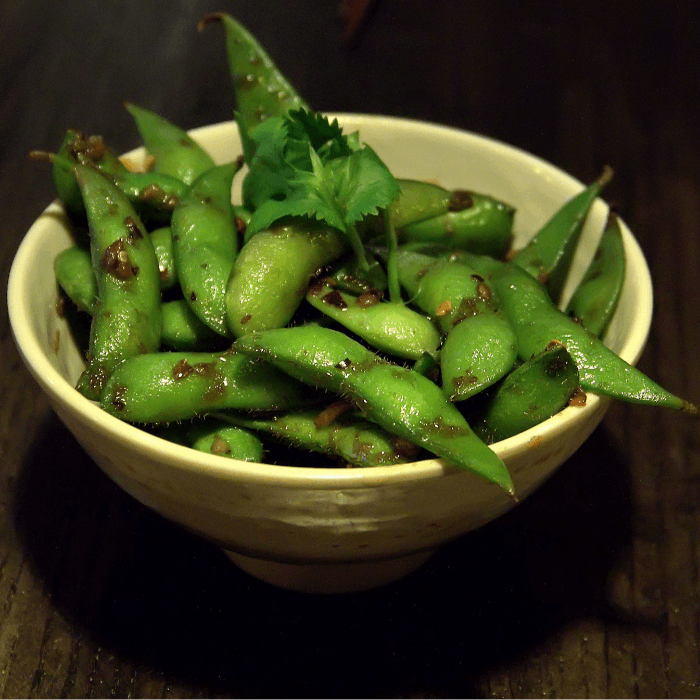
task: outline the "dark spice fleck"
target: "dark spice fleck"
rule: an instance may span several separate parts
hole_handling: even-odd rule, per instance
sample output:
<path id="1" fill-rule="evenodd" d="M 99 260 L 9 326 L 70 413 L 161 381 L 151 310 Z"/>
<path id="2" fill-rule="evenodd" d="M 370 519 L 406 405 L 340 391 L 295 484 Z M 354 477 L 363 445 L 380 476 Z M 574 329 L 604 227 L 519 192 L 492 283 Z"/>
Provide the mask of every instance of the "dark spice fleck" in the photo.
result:
<path id="1" fill-rule="evenodd" d="M 338 290 L 333 290 L 324 295 L 322 299 L 323 302 L 340 309 L 347 309 L 347 304 L 342 295 Z"/>
<path id="2" fill-rule="evenodd" d="M 472 193 L 466 190 L 457 189 L 452 192 L 448 201 L 448 210 L 454 212 L 462 211 L 473 206 L 474 204 Z"/>
<path id="3" fill-rule="evenodd" d="M 139 267 L 131 265 L 123 238 L 119 238 L 109 246 L 105 250 L 101 259 L 101 266 L 105 272 L 121 280 L 126 280 L 136 276 Z"/>
<path id="4" fill-rule="evenodd" d="M 143 235 L 139 228 L 138 224 L 136 222 L 131 216 L 127 216 L 124 221 L 124 224 L 127 230 L 127 243 L 132 245 L 138 240 L 143 238 Z"/>
<path id="5" fill-rule="evenodd" d="M 371 289 L 365 292 L 364 292 L 357 297 L 355 304 L 361 307 L 368 307 L 373 306 L 379 303 L 383 296 L 383 291 L 376 289 Z"/>
<path id="6" fill-rule="evenodd" d="M 184 359 L 182 359 L 177 362 L 173 368 L 173 378 L 177 381 L 181 380 L 185 378 L 194 372 L 194 368 Z"/>
<path id="7" fill-rule="evenodd" d="M 584 406 L 587 400 L 587 396 L 585 392 L 581 387 L 577 387 L 574 391 L 568 402 L 570 406 Z"/>

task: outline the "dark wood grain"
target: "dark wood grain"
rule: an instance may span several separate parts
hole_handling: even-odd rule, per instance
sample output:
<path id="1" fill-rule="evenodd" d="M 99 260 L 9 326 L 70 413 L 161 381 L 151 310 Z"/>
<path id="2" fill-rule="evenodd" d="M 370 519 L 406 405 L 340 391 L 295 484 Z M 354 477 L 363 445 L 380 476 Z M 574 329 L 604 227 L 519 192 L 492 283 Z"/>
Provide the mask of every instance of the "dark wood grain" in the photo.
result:
<path id="1" fill-rule="evenodd" d="M 700 697 L 700 432 L 697 420 L 648 408 L 615 405 L 587 443 L 540 491 L 498 522 L 446 546 L 424 568 L 402 581 L 364 594 L 329 597 L 303 596 L 275 589 L 250 578 L 232 566 L 216 548 L 188 535 L 131 499 L 103 476 L 55 417 L 13 348 L 4 301 L 0 315 L 0 690 L 1 697 L 541 697 Z M 318 109 L 393 114 L 431 120 L 483 133 L 524 148 L 588 182 L 609 162 L 617 172 L 606 196 L 617 203 L 648 258 L 655 284 L 655 317 L 641 368 L 674 391 L 700 401 L 700 300 L 697 287 L 700 262 L 700 15 L 695 2 L 522 3 L 511 0 L 377 0 L 351 47 L 343 42 L 344 23 L 336 3 L 311 0 L 220 2 L 4 0 L 0 5 L 0 262 L 4 283 L 21 236 L 54 194 L 47 167 L 27 160 L 30 148 L 54 148 L 67 126 L 103 134 L 118 151 L 138 145 L 136 132 L 121 103 L 128 98 L 187 128 L 230 119 L 234 108 L 218 28 L 196 32 L 197 19 L 213 9 L 233 11 L 262 41 L 300 92 Z"/>

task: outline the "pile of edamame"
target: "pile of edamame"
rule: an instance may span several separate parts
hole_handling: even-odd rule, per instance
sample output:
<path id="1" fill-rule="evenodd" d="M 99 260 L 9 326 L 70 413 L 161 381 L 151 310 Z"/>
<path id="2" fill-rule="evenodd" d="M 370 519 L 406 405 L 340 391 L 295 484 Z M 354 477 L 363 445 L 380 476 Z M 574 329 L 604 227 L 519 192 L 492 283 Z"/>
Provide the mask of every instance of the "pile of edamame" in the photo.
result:
<path id="1" fill-rule="evenodd" d="M 56 258 L 55 275 L 64 295 L 90 324 L 85 367 L 76 388 L 111 414 L 185 446 L 240 460 L 265 461 L 274 443 L 328 455 L 337 466 L 389 465 L 434 455 L 481 475 L 514 496 L 510 473 L 489 445 L 536 425 L 570 404 L 585 404 L 586 392 L 694 412 L 696 407 L 675 396 L 620 359 L 599 340 L 615 310 L 626 270 L 619 220 L 611 213 L 592 264 L 564 311 L 557 306 L 578 239 L 591 206 L 612 174 L 609 169 L 561 208 L 521 250 L 511 251 L 514 208 L 484 193 L 444 189 L 436 184 L 395 178 L 370 147 L 308 107 L 257 42 L 233 17 L 219 12 L 201 20 L 223 24 L 244 155 L 220 166 L 182 129 L 146 109 L 127 104 L 148 153 L 149 169 L 135 173 L 97 137 L 70 130 L 51 159 L 57 193 L 75 227 L 77 243 Z M 245 162 L 248 168 L 242 183 L 243 203 L 231 204 L 232 183 Z"/>

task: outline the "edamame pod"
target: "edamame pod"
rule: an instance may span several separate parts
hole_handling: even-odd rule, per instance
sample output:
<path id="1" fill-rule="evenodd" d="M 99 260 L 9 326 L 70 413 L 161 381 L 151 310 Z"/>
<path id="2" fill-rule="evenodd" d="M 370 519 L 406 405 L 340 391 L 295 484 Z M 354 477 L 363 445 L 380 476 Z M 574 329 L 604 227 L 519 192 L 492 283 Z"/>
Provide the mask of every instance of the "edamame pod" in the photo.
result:
<path id="1" fill-rule="evenodd" d="M 327 424 L 322 420 L 324 413 L 317 410 L 306 410 L 255 418 L 238 414 L 216 414 L 238 425 L 271 435 L 285 443 L 304 449 L 339 457 L 351 465 L 362 467 L 387 465 L 407 462 L 417 454 L 418 448 L 404 440 L 400 440 L 384 431 L 376 425 L 358 417 L 356 411 L 347 411 Z"/>
<path id="2" fill-rule="evenodd" d="M 58 254 L 54 262 L 54 272 L 59 285 L 78 309 L 93 316 L 97 307 L 98 291 L 97 282 L 93 268 L 90 251 L 85 248 L 76 245 L 68 248 Z"/>
<path id="3" fill-rule="evenodd" d="M 154 160 L 150 171 L 171 176 L 189 185 L 200 175 L 216 165 L 210 155 L 185 131 L 153 112 L 130 103 L 126 103 L 126 107 L 132 116 L 149 155 Z"/>
<path id="4" fill-rule="evenodd" d="M 162 324 L 161 339 L 162 344 L 172 350 L 195 350 L 207 348 L 214 348 L 222 342 L 221 336 L 202 323 L 193 313 L 185 301 L 180 299 L 161 303 L 161 320 Z M 93 316 L 97 307 L 98 295 L 97 283 L 89 251 L 79 246 L 74 246 L 65 250 L 57 256 L 55 263 L 55 272 L 58 283 L 77 308 Z M 161 266 L 161 284 L 163 279 Z"/>
<path id="5" fill-rule="evenodd" d="M 206 325 L 221 335 L 227 337 L 231 335 L 226 322 L 226 306 L 225 301 L 226 287 L 238 249 L 237 233 L 234 212 L 231 202 L 231 190 L 233 178 L 242 165 L 238 162 L 233 162 L 211 168 L 197 178 L 188 191 L 181 199 L 173 212 L 171 224 L 173 255 L 179 282 L 184 297 L 195 315 Z"/>
<path id="6" fill-rule="evenodd" d="M 105 144 L 102 136 L 96 135 L 87 136 L 83 132 L 71 129 L 67 131 L 57 152 L 61 158 L 53 161 L 53 179 L 57 194 L 67 212 L 73 217 L 79 220 L 84 219 L 86 215 L 85 208 L 80 190 L 72 167 L 67 167 L 62 158 L 73 164 L 79 162 L 80 155 L 101 171 L 112 175 L 127 170 L 118 158 Z"/>
<path id="7" fill-rule="evenodd" d="M 615 214 L 611 213 L 594 256 L 582 279 L 567 305 L 566 312 L 580 321 L 585 328 L 599 337 L 603 335 L 615 311 L 624 281 L 626 267 L 624 247 L 619 221 Z"/>
<path id="8" fill-rule="evenodd" d="M 258 42 L 241 24 L 228 14 L 223 12 L 216 12 L 204 16 L 199 25 L 200 30 L 207 24 L 213 21 L 219 21 L 224 25 L 229 70 L 233 83 L 237 114 L 250 132 L 267 118 L 283 114 L 291 109 L 306 108 L 306 104 L 280 72 L 268 54 Z"/>
<path id="9" fill-rule="evenodd" d="M 81 245 L 75 245 L 64 250 L 57 257 L 54 267 L 58 283 L 80 310 L 93 314 L 98 295 L 97 283 L 91 257 L 90 251 Z M 149 234 L 155 251 L 159 269 L 160 289 L 170 289 L 173 285 L 172 279 L 176 277 L 173 270 L 169 228 L 162 228 Z"/>
<path id="10" fill-rule="evenodd" d="M 565 408 L 577 394 L 579 378 L 576 366 L 565 347 L 557 342 L 525 362 L 503 379 L 489 398 L 479 417 L 472 424 L 476 433 L 489 444 L 505 439 L 537 425 Z M 585 393 L 580 401 L 585 404 Z"/>
<path id="11" fill-rule="evenodd" d="M 474 253 L 490 255 L 498 259 L 503 258 L 512 243 L 514 208 L 488 195 L 460 190 L 461 198 L 454 203 L 449 211 L 439 216 L 409 224 L 398 230 L 400 242 L 439 242 L 454 248 L 467 250 Z"/>
<path id="12" fill-rule="evenodd" d="M 266 360 L 298 379 L 332 390 L 356 405 L 368 419 L 397 436 L 421 446 L 461 468 L 471 470 L 503 488 L 509 495 L 514 495 L 512 480 L 505 466 L 498 456 L 476 437 L 459 411 L 443 397 L 442 390 L 427 378 L 403 367 L 386 362 L 343 333 L 317 326 L 302 326 L 253 333 L 238 339 L 234 344 L 234 348 Z"/>
<path id="13" fill-rule="evenodd" d="M 401 189 L 399 197 L 392 203 L 388 209 L 395 227 L 400 232 L 405 226 L 445 214 L 450 210 L 451 192 L 437 185 L 429 182 L 407 179 L 397 179 Z"/>
<path id="14" fill-rule="evenodd" d="M 517 358 L 517 339 L 511 323 L 501 313 L 488 313 L 468 317 L 456 324 L 448 333 L 440 353 L 440 360 L 443 392 L 449 401 L 462 401 L 492 385 L 512 369 Z"/>
<path id="15" fill-rule="evenodd" d="M 569 269 L 570 263 L 582 230 L 591 207 L 603 188 L 612 179 L 612 168 L 606 167 L 598 179 L 560 207 L 548 221 L 525 246 L 512 257 L 512 261 L 535 278 L 547 288 L 552 299 L 558 303 Z"/>
<path id="16" fill-rule="evenodd" d="M 75 179 L 74 165 L 78 163 L 95 168 L 110 178 L 128 198 L 143 223 L 156 226 L 168 223 L 173 209 L 179 198 L 187 188 L 184 182 L 166 174 L 151 172 L 136 172 L 126 167 L 105 145 L 101 137 L 97 136 L 86 137 L 80 132 L 68 131 L 56 155 L 39 151 L 32 151 L 33 158 L 53 160 L 53 175 L 58 194 L 69 214 L 80 220 L 85 218 L 85 210 L 79 187 Z"/>
<path id="17" fill-rule="evenodd" d="M 115 183 L 126 195 L 133 205 L 142 221 L 150 227 L 168 225 L 173 211 L 179 200 L 187 190 L 187 186 L 182 180 L 164 173 L 154 172 L 135 172 L 126 170 L 113 176 Z"/>
<path id="18" fill-rule="evenodd" d="M 161 310 L 158 262 L 151 241 L 133 208 L 122 192 L 102 174 L 92 167 L 76 165 L 76 176 L 85 204 L 90 232 L 92 263 L 97 282 L 98 300 L 91 327 L 87 366 L 79 379 L 77 388 L 88 398 L 97 399 L 105 382 L 115 367 L 125 358 L 157 350 L 160 344 L 161 326 Z"/>
<path id="19" fill-rule="evenodd" d="M 247 429 L 235 426 L 223 420 L 212 418 L 208 418 L 204 420 L 196 420 L 171 425 L 159 432 L 158 436 L 169 441 L 186 446 L 199 451 L 242 461 L 259 462 L 263 461 L 264 451 L 262 443 L 256 435 Z"/>
<path id="20" fill-rule="evenodd" d="M 180 351 L 210 350 L 221 346 L 226 342 L 220 335 L 201 322 L 184 300 L 178 299 L 162 303 L 161 311 L 162 317 L 162 333 L 161 344 L 171 350 Z"/>
<path id="21" fill-rule="evenodd" d="M 234 262 L 226 290 L 226 318 L 229 329 L 236 337 L 255 331 L 283 327 L 289 322 L 305 295 L 311 279 L 322 267 L 341 255 L 347 248 L 342 236 L 337 230 L 310 223 L 294 222 L 286 225 L 282 224 L 260 232 L 244 244 Z"/>
<path id="22" fill-rule="evenodd" d="M 490 286 L 480 274 L 462 263 L 436 259 L 430 256 L 400 248 L 397 255 L 397 262 L 399 279 L 408 294 L 409 300 L 434 319 L 443 331 L 447 332 L 464 318 L 481 313 L 495 310 L 495 302 Z"/>
<path id="23" fill-rule="evenodd" d="M 512 263 L 505 265 L 491 277 L 491 281 L 498 294 L 502 309 L 512 323 L 517 335 L 519 356 L 524 361 L 541 352 L 554 340 L 563 344 L 571 355 L 578 368 L 581 386 L 584 390 L 635 403 L 657 405 L 696 413 L 697 409 L 691 404 L 667 391 L 606 347 L 597 337 L 555 306 L 544 287 L 533 277 L 518 266 Z"/>
<path id="24" fill-rule="evenodd" d="M 301 407 L 317 397 L 310 388 L 267 364 L 253 361 L 244 354 L 229 351 L 220 353 L 194 352 L 170 352 L 145 354 L 125 360 L 117 367 L 106 384 L 100 398 L 101 405 L 108 413 L 128 422 L 141 423 L 157 423 L 189 419 L 210 412 L 227 408 L 254 411 L 280 411 Z"/>
<path id="25" fill-rule="evenodd" d="M 361 338 L 376 349 L 403 359 L 419 359 L 424 352 L 435 356 L 441 341 L 440 333 L 428 318 L 402 304 L 382 301 L 382 293 L 372 290 L 358 296 L 352 296 L 321 281 L 310 286 L 306 298 L 310 304 Z"/>

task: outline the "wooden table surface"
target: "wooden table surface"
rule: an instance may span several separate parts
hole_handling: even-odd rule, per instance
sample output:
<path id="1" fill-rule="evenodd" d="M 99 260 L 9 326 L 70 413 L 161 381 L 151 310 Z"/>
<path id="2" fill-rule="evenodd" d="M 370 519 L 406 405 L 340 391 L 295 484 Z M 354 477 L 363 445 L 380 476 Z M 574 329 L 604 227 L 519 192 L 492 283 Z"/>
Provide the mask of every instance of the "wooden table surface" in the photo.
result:
<path id="1" fill-rule="evenodd" d="M 446 546 L 423 569 L 395 584 L 361 594 L 319 597 L 278 590 L 252 579 L 229 563 L 217 548 L 183 532 L 130 498 L 100 472 L 55 417 L 15 351 L 3 301 L 1 313 L 0 414 L 0 694 L 4 697 L 700 697 L 700 510 L 700 435 L 698 419 L 645 407 L 615 405 L 587 443 L 541 490 L 496 523 Z M 121 103 L 130 99 L 187 128 L 230 119 L 234 108 L 220 30 L 195 31 L 200 16 L 212 10 L 232 11 L 257 35 L 307 100 L 319 110 L 386 113 L 431 120 L 490 135 L 532 152 L 588 182 L 609 162 L 617 173 L 605 196 L 616 203 L 647 255 L 655 285 L 655 317 L 641 368 L 673 391 L 700 401 L 700 308 L 697 285 L 700 274 L 700 15 L 694 0 L 572 3 L 505 0 L 376 0 L 352 45 L 343 41 L 344 26 L 333 0 L 206 0 L 170 1 L 4 0 L 0 5 L 0 191 L 2 275 L 5 283 L 16 248 L 32 221 L 54 196 L 48 169 L 27 159 L 30 148 L 55 148 L 67 126 L 101 134 L 119 151 L 139 145 L 135 129 Z"/>

